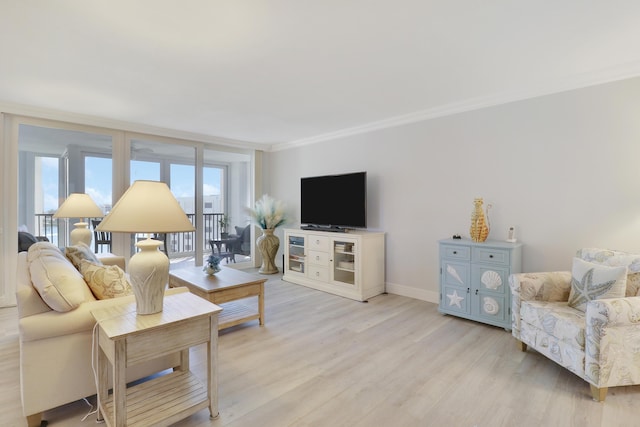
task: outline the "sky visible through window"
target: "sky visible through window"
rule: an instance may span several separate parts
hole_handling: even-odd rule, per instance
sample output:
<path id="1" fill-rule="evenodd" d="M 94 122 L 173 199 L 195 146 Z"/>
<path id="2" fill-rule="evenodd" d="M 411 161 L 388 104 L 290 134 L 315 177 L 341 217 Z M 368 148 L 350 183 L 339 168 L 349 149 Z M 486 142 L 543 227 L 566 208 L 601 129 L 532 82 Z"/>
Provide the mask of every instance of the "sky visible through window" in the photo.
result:
<path id="1" fill-rule="evenodd" d="M 112 202 L 112 159 L 104 157 L 86 157 L 85 164 L 85 192 L 90 195 L 99 206 L 110 206 Z M 44 197 L 43 212 L 52 212 L 58 209 L 58 158 L 42 157 L 42 182 Z M 195 189 L 194 166 L 179 164 L 171 164 L 171 190 L 177 198 L 186 197 L 194 197 Z M 131 161 L 131 178 L 132 182 L 139 179 L 160 180 L 160 164 L 156 162 L 140 161 Z M 222 168 L 205 167 L 203 173 L 203 196 L 220 195 Z"/>

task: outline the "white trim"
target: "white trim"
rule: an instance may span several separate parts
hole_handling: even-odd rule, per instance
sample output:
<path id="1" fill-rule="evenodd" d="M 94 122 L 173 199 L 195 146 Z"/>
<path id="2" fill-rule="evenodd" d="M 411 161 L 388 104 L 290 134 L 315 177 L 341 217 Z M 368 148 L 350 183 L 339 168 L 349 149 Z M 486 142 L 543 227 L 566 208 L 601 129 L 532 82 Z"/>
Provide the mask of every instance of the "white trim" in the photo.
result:
<path id="1" fill-rule="evenodd" d="M 386 293 L 393 294 L 416 299 L 433 303 L 439 304 L 439 293 L 435 292 L 399 284 L 395 284 L 387 282 L 386 285 Z"/>
<path id="2" fill-rule="evenodd" d="M 578 75 L 521 90 L 463 100 L 399 116 L 393 117 L 311 137 L 271 145 L 270 151 L 279 151 L 335 139 L 418 122 L 451 115 L 538 97 L 626 79 L 640 76 L 640 60 L 625 65 L 582 75 Z"/>

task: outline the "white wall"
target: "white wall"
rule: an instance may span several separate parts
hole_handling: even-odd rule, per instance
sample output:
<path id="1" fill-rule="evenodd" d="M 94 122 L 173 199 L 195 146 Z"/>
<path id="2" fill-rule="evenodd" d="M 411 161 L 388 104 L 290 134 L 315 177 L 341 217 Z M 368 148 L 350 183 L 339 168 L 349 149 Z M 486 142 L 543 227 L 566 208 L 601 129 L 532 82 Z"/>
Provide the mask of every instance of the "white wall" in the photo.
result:
<path id="1" fill-rule="evenodd" d="M 289 203 L 299 221 L 299 177 L 366 170 L 368 174 L 368 228 L 386 231 L 386 278 L 388 291 L 436 302 L 439 275 L 437 240 L 458 233 L 467 237 L 474 197 L 481 197 L 492 206 L 490 239 L 504 240 L 510 225 L 516 226 L 518 239 L 524 243 L 523 271 L 568 270 L 576 249 L 591 246 L 640 251 L 640 77 L 622 81 L 508 104 L 271 153 L 266 156 L 270 194 Z"/>

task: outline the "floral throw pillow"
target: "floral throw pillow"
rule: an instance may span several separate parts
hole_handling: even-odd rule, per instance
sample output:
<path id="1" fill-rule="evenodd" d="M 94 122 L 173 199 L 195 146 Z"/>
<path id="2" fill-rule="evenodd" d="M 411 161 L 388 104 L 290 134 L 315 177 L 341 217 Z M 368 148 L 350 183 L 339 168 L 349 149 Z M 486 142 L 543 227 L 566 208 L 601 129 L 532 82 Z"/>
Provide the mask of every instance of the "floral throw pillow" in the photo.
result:
<path id="1" fill-rule="evenodd" d="M 81 242 L 76 245 L 70 246 L 65 248 L 65 255 L 74 266 L 80 271 L 81 261 L 86 260 L 91 262 L 95 264 L 102 264 L 97 257 L 88 246 L 84 243 Z"/>
<path id="2" fill-rule="evenodd" d="M 586 311 L 587 302 L 598 299 L 624 297 L 626 289 L 627 267 L 623 266 L 612 267 L 588 262 L 578 258 L 574 258 L 573 263 L 570 295 L 569 296 L 568 305 L 580 311 Z"/>
<path id="3" fill-rule="evenodd" d="M 123 270 L 116 265 L 108 266 L 96 264 L 82 259 L 80 266 L 80 272 L 83 276 L 87 284 L 97 299 L 103 299 L 114 298 L 129 295 L 133 293 L 131 286 Z"/>

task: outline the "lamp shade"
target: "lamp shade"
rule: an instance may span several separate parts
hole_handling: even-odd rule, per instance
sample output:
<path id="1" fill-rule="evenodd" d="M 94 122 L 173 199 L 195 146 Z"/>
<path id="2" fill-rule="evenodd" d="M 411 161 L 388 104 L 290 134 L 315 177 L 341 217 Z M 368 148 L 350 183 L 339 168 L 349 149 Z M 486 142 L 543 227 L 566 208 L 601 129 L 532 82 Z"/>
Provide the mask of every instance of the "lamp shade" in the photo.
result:
<path id="1" fill-rule="evenodd" d="M 113 207 L 111 211 L 100 223 L 96 229 L 102 231 L 133 233 L 161 233 L 194 231 L 195 229 L 169 188 L 164 182 L 140 180 L 134 182 Z"/>
<path id="2" fill-rule="evenodd" d="M 61 205 L 53 216 L 53 218 L 95 218 L 104 216 L 103 212 L 88 194 L 80 193 L 72 193 Z"/>

